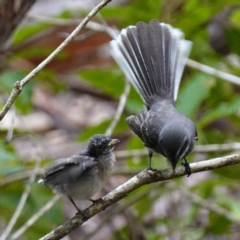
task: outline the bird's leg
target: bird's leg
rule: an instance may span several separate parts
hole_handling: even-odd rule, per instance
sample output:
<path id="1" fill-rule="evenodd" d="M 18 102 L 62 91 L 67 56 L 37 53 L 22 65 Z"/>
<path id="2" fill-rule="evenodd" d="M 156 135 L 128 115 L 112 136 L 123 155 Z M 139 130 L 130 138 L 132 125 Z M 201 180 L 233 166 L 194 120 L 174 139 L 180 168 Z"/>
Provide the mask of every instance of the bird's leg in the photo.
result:
<path id="1" fill-rule="evenodd" d="M 153 153 L 149 151 L 148 158 L 148 169 L 146 170 L 156 171 L 158 170 L 152 168 L 151 165 L 151 158 L 152 160 Z"/>
<path id="2" fill-rule="evenodd" d="M 184 162 L 182 162 L 182 164 L 185 168 L 187 175 L 188 178 L 191 174 L 191 169 L 189 164 L 187 160 L 185 159 L 187 158 L 184 158 Z"/>
<path id="3" fill-rule="evenodd" d="M 153 155 L 153 153 L 149 151 L 148 158 L 148 170 L 152 170 L 151 163 L 151 159 Z"/>
<path id="4" fill-rule="evenodd" d="M 68 198 L 72 204 L 73 204 L 77 211 L 77 214 L 81 214 L 84 218 L 89 218 L 82 212 L 84 211 L 80 210 L 72 198 L 73 197 L 68 196 Z"/>

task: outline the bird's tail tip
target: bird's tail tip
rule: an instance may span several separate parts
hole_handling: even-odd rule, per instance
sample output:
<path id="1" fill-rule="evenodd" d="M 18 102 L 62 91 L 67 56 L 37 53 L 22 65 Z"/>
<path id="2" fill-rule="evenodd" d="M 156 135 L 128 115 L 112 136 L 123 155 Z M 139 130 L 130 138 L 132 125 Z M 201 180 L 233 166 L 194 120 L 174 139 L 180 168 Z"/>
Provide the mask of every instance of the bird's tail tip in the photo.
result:
<path id="1" fill-rule="evenodd" d="M 42 178 L 38 180 L 39 185 L 40 184 L 43 184 L 44 183 L 44 179 Z"/>

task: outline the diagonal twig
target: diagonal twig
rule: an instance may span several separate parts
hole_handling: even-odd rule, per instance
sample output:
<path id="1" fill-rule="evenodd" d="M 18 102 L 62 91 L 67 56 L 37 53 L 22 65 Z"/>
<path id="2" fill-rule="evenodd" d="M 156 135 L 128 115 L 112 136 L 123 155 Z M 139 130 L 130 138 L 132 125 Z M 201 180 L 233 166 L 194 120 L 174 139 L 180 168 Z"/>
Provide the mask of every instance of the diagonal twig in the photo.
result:
<path id="1" fill-rule="evenodd" d="M 31 20 L 48 24 L 59 26 L 70 26 L 79 24 L 79 22 L 83 19 L 65 19 L 53 17 L 50 17 L 39 15 L 28 14 L 27 17 Z M 91 21 L 89 21 L 85 27 L 87 28 L 85 29 L 89 29 L 96 32 L 104 32 L 114 38 L 118 32 L 118 30 L 113 28 L 106 25 Z"/>
<path id="2" fill-rule="evenodd" d="M 39 211 L 30 218 L 29 218 L 27 222 L 13 234 L 10 238 L 10 240 L 20 239 L 18 238 L 30 227 L 43 215 L 58 201 L 60 197 L 59 195 L 55 195 L 52 199 L 45 204 Z"/>
<path id="3" fill-rule="evenodd" d="M 110 2 L 112 1 L 110 0 L 104 0 L 96 6 L 92 10 L 74 30 L 59 46 L 59 47 L 54 50 L 49 56 L 34 69 L 23 79 L 21 81 L 17 81 L 14 86 L 9 98 L 3 108 L 0 112 L 0 120 L 2 120 L 14 102 L 15 100 L 21 92 L 25 84 L 26 84 L 41 70 L 59 54 L 76 36 L 96 14 L 99 11 L 106 5 Z"/>
<path id="4" fill-rule="evenodd" d="M 132 205 L 142 198 L 147 195 L 153 190 L 154 186 L 150 186 L 152 187 L 147 188 L 140 192 L 139 192 L 131 197 L 121 204 L 119 202 L 119 206 L 115 207 L 112 212 L 111 212 L 108 214 L 102 219 L 101 218 L 101 222 L 98 226 L 85 236 L 84 237 L 82 240 L 88 240 L 92 238 L 105 224 L 113 219 L 113 217 L 122 212 L 126 210 Z"/>
<path id="5" fill-rule="evenodd" d="M 125 82 L 125 87 L 123 92 L 120 98 L 119 104 L 115 114 L 113 120 L 108 128 L 105 132 L 106 135 L 111 135 L 119 120 L 121 116 L 125 106 L 130 89 L 130 84 L 126 79 Z"/>
<path id="6" fill-rule="evenodd" d="M 31 174 L 31 175 L 27 184 L 17 207 L 7 227 L 0 238 L 0 240 L 6 240 L 9 235 L 18 219 L 26 202 L 28 197 L 31 190 L 32 185 L 35 180 L 38 170 L 40 166 L 41 158 L 36 159 L 36 163 L 34 169 Z"/>
<path id="7" fill-rule="evenodd" d="M 221 79 L 232 83 L 240 85 L 240 78 L 236 76 L 229 73 L 224 72 L 208 66 L 195 61 L 190 59 L 188 59 L 186 63 L 186 65 L 192 68 L 197 69 L 201 71 Z"/>
<path id="8" fill-rule="evenodd" d="M 194 193 L 190 190 L 180 185 L 178 188 L 189 197 L 197 204 L 201 206 L 201 207 L 217 214 L 224 217 L 233 223 L 237 224 L 236 225 L 240 226 L 240 219 L 236 217 L 229 211 L 220 206 L 213 202 L 207 201 L 196 194 Z M 170 183 L 170 185 L 174 190 L 174 186 L 176 190 L 176 185 L 172 183 Z"/>

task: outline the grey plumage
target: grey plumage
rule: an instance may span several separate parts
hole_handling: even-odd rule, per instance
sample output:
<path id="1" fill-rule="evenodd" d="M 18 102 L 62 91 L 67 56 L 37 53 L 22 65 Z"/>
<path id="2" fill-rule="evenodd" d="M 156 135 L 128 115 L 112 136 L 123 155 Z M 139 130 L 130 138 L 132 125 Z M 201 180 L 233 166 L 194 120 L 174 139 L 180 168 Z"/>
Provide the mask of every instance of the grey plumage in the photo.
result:
<path id="1" fill-rule="evenodd" d="M 80 210 L 76 205 L 73 200 L 86 200 L 91 198 L 97 191 L 101 189 L 107 180 L 110 176 L 114 167 L 115 157 L 113 153 L 114 145 L 119 141 L 108 136 L 98 134 L 93 136 L 90 140 L 86 150 L 78 153 L 67 159 L 63 159 L 51 166 L 46 168 L 44 176 L 38 182 L 41 183 L 50 188 L 56 193 L 62 194 L 67 196 L 77 209 L 79 212 Z"/>
<path id="2" fill-rule="evenodd" d="M 172 28 L 169 24 L 160 23 L 156 20 L 153 20 L 148 24 L 141 22 L 122 30 L 115 40 L 111 41 L 111 52 L 113 57 L 120 66 L 128 79 L 139 93 L 148 108 L 136 116 L 131 116 L 126 119 L 128 125 L 150 150 L 150 159 L 153 151 L 157 152 L 169 159 L 174 170 L 178 160 L 184 158 L 192 151 L 196 134 L 196 129 L 194 123 L 188 118 L 176 110 L 174 106 L 177 97 L 180 81 L 184 68 L 185 64 L 191 48 L 191 42 L 183 39 L 183 34 L 180 30 Z"/>

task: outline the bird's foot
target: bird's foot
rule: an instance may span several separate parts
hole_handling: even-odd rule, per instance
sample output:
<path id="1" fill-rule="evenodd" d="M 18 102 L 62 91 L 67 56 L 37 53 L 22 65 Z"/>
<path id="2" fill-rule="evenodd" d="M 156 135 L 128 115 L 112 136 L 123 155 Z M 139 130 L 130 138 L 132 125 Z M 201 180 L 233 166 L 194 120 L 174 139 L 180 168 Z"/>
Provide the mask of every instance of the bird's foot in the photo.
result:
<path id="1" fill-rule="evenodd" d="M 78 208 L 77 211 L 76 215 L 82 215 L 84 220 L 88 219 L 88 217 L 83 211 Z"/>
<path id="2" fill-rule="evenodd" d="M 79 214 L 83 216 L 84 219 L 88 219 L 88 218 L 82 210 L 78 208 L 78 207 L 74 201 L 71 196 L 68 196 L 68 198 L 74 206 L 75 207 L 77 211 L 76 215 L 80 215 Z"/>
<path id="3" fill-rule="evenodd" d="M 182 164 L 180 165 L 184 166 L 187 174 L 187 176 L 188 178 L 191 174 L 192 173 L 191 170 L 190 166 L 187 160 L 185 158 L 183 163 L 182 161 Z"/>
<path id="4" fill-rule="evenodd" d="M 93 204 L 98 203 L 102 201 L 102 198 L 100 198 L 95 200 L 93 199 L 89 199 L 89 202 L 90 200 Z"/>
<path id="5" fill-rule="evenodd" d="M 157 169 L 151 168 L 153 167 L 149 167 L 148 166 L 147 171 L 157 172 Z"/>

